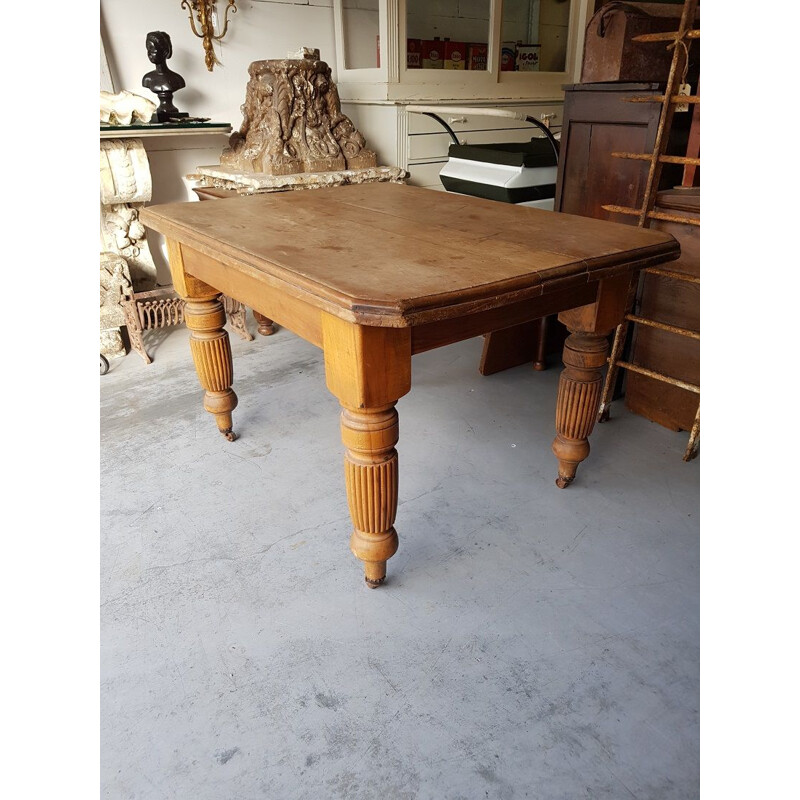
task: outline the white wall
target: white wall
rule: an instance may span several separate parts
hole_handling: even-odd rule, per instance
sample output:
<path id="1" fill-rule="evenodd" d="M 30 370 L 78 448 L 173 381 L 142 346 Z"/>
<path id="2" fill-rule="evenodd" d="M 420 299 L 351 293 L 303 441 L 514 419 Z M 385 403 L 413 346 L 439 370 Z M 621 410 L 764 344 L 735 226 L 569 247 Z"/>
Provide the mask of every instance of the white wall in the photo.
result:
<path id="1" fill-rule="evenodd" d="M 173 100 L 178 109 L 194 116 L 211 117 L 213 121 L 230 123 L 234 130 L 239 128 L 242 118 L 240 107 L 244 101 L 249 63 L 258 60 L 281 58 L 303 46 L 320 48 L 321 57 L 335 70 L 332 0 L 296 0 L 292 2 L 276 2 L 272 0 L 237 0 L 238 13 L 231 14 L 228 32 L 221 43 L 215 43 L 214 49 L 222 63 L 209 72 L 205 67 L 202 41 L 191 33 L 187 12 L 182 9 L 180 0 L 100 0 L 101 29 L 115 91 L 126 89 L 158 102 L 156 96 L 141 86 L 142 76 L 153 68 L 144 49 L 147 32 L 160 29 L 170 35 L 174 53 L 167 66 L 185 78 L 186 88 L 175 93 Z M 199 166 L 217 164 L 227 138 L 218 136 L 163 137 L 144 140 L 153 176 L 153 204 L 197 199 L 191 188 L 195 183 L 184 178 Z M 148 238 L 157 268 L 159 283 L 170 281 L 161 237 L 149 231 Z M 226 0 L 218 0 L 218 7 L 224 8 Z"/>
<path id="2" fill-rule="evenodd" d="M 379 66 L 377 42 L 380 28 L 379 7 L 379 0 L 343 0 L 342 7 L 342 23 L 344 39 L 344 62 L 347 69 L 373 68 Z"/>
<path id="3" fill-rule="evenodd" d="M 297 0 L 293 2 L 275 2 L 271 0 L 237 0 L 238 12 L 230 15 L 230 25 L 225 39 L 213 46 L 223 64 L 210 72 L 205 68 L 202 41 L 191 33 L 187 14 L 177 0 L 101 0 L 101 21 L 110 67 L 118 90 L 127 89 L 156 100 L 155 96 L 141 86 L 142 76 L 152 69 L 144 48 L 148 31 L 163 30 L 170 35 L 174 53 L 167 65 L 186 79 L 186 88 L 175 93 L 173 100 L 179 109 L 196 116 L 210 116 L 216 120 L 231 122 L 237 129 L 241 121 L 239 107 L 243 102 L 249 64 L 255 60 L 282 58 L 302 46 L 319 47 L 322 59 L 335 68 L 332 1 L 328 0 Z M 218 0 L 218 7 L 224 8 L 225 0 Z"/>

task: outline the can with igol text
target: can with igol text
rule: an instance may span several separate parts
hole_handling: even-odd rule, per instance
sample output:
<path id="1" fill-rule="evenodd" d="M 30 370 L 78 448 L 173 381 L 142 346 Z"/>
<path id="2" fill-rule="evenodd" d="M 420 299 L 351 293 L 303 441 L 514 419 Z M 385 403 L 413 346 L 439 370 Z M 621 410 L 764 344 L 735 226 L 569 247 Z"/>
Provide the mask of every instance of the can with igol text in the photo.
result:
<path id="1" fill-rule="evenodd" d="M 516 49 L 516 71 L 539 71 L 541 45 L 537 44 L 517 44 Z"/>

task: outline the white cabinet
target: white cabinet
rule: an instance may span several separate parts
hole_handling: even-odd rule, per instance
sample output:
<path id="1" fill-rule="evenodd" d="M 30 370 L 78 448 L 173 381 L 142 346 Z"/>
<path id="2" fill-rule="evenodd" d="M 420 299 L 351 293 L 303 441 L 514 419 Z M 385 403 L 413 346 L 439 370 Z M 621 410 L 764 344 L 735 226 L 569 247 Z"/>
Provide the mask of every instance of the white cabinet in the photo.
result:
<path id="1" fill-rule="evenodd" d="M 343 110 L 367 139 L 368 146 L 378 152 L 380 163 L 402 167 L 410 171 L 412 184 L 441 189 L 438 174 L 446 159 L 450 136 L 432 119 L 405 111 L 405 106 L 413 103 L 502 108 L 523 112 L 541 120 L 547 116 L 556 130 L 561 123 L 564 85 L 578 81 L 586 26 L 594 6 L 593 0 L 334 0 L 337 82 Z M 523 142 L 540 133 L 533 125 L 515 120 L 462 114 L 442 115 L 463 143 Z M 519 59 L 521 69 L 513 69 L 512 56 Z M 480 59 L 481 46 L 485 46 L 485 62 Z M 464 64 L 465 69 L 445 68 Z"/>
<path id="2" fill-rule="evenodd" d="M 586 25 L 594 5 L 593 0 L 333 0 L 335 28 L 337 81 L 342 100 L 383 100 L 552 99 L 562 96 L 561 85 L 577 82 Z M 409 65 L 422 59 L 409 58 L 409 50 L 422 47 L 438 39 L 437 59 L 427 59 L 431 67 Z M 449 65 L 467 67 L 462 69 L 448 69 L 445 46 L 460 44 L 461 56 Z M 470 46 L 485 47 L 485 62 L 469 62 Z M 518 66 L 507 57 L 517 48 L 520 57 Z"/>
<path id="3" fill-rule="evenodd" d="M 397 103 L 373 101 L 347 103 L 343 101 L 342 109 L 366 137 L 369 147 L 377 151 L 380 163 L 399 166 L 410 171 L 410 184 L 442 190 L 438 175 L 447 158 L 448 147 L 453 140 L 440 124 L 429 117 L 405 111 L 407 103 Z M 440 114 L 453 130 L 462 144 L 513 142 L 524 142 L 541 132 L 531 124 L 516 120 L 478 115 L 477 111 L 473 114 Z M 468 104 L 475 107 L 503 108 L 524 113 L 538 119 L 549 118 L 554 127 L 560 124 L 563 101 L 507 102 L 484 101 Z M 466 102 L 460 101 L 457 106 L 464 106 Z M 446 104 L 435 104 L 444 108 Z"/>

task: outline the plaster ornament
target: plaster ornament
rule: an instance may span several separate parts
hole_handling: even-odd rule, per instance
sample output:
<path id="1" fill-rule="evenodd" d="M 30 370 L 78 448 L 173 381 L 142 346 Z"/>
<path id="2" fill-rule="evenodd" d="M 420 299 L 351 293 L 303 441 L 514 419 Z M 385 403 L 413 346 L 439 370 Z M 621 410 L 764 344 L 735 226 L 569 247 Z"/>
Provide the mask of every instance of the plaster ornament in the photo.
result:
<path id="1" fill-rule="evenodd" d="M 126 353 L 125 347 L 121 337 L 120 328 L 127 324 L 123 306 L 125 300 L 131 297 L 133 291 L 127 261 L 119 254 L 108 252 L 100 252 L 100 307 L 99 311 L 100 333 L 100 352 L 108 359 L 123 357 Z"/>
<path id="2" fill-rule="evenodd" d="M 104 91 L 100 91 L 100 120 L 102 124 L 130 126 L 134 121 L 148 124 L 156 110 L 156 104 L 149 100 L 126 90 L 114 94 Z"/>
<path id="3" fill-rule="evenodd" d="M 320 60 L 320 50 L 316 48 L 301 47 L 297 51 L 287 53 L 287 59 L 295 59 Z"/>
<path id="4" fill-rule="evenodd" d="M 342 113 L 339 95 L 327 63 L 307 57 L 298 59 L 283 59 L 251 62 L 240 130 L 233 133 L 220 160 L 222 166 L 243 172 L 273 175 L 286 175 L 372 168 L 377 166 L 377 154 L 365 147 L 366 142 L 348 117 Z M 305 48 L 302 52 L 317 53 Z"/>

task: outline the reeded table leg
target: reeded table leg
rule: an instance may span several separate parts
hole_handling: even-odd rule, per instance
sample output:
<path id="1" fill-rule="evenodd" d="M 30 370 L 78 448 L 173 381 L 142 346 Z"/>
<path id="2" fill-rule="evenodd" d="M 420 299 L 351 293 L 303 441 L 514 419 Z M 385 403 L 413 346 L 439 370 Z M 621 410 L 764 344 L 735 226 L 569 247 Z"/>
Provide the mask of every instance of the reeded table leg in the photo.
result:
<path id="1" fill-rule="evenodd" d="M 230 441 L 234 441 L 236 436 L 232 429 L 232 412 L 239 402 L 232 388 L 233 368 L 229 337 L 224 327 L 225 315 L 223 304 L 218 297 L 209 299 L 186 299 L 184 315 L 187 326 L 191 331 L 190 343 L 192 355 L 200 384 L 205 390 L 204 409 L 213 414 L 220 432 Z"/>
<path id="2" fill-rule="evenodd" d="M 628 294 L 633 279 L 629 276 L 604 279 L 599 283 L 596 302 L 560 313 L 557 318 L 571 331 L 564 344 L 563 359 L 565 367 L 559 379 L 556 415 L 556 435 L 552 448 L 558 462 L 558 476 L 555 482 L 559 488 L 566 488 L 575 478 L 577 467 L 590 453 L 588 438 L 593 429 L 601 399 L 602 379 L 602 368 L 606 362 L 608 351 L 608 336 L 621 321 L 625 312 Z"/>
<path id="3" fill-rule="evenodd" d="M 230 441 L 235 441 L 236 435 L 232 429 L 232 412 L 238 404 L 238 399 L 232 388 L 233 368 L 229 336 L 224 328 L 226 315 L 220 292 L 186 272 L 181 247 L 178 243 L 168 239 L 167 246 L 174 288 L 184 300 L 184 320 L 191 331 L 190 346 L 199 381 L 205 392 L 203 408 L 214 415 L 219 431 Z"/>
<path id="4" fill-rule="evenodd" d="M 352 552 L 364 562 L 365 581 L 370 588 L 378 587 L 385 580 L 387 561 L 398 549 L 398 537 L 394 527 L 398 501 L 398 415 L 395 409 L 396 401 L 410 390 L 411 338 L 409 329 L 360 326 L 324 313 L 322 323 L 327 386 L 342 404 L 341 429 L 345 453 L 345 482 L 353 530 L 350 543 Z"/>
<path id="5" fill-rule="evenodd" d="M 350 542 L 351 551 L 364 562 L 365 581 L 372 589 L 384 582 L 386 574 L 386 562 L 398 549 L 398 538 L 394 527 L 398 497 L 398 458 L 395 446 L 398 440 L 398 415 L 393 404 L 385 408 L 360 410 L 344 408 L 341 415 L 342 438 L 345 448 L 345 477 L 349 509 L 354 527 Z"/>
<path id="6" fill-rule="evenodd" d="M 589 455 L 590 448 L 588 438 L 594 426 L 599 405 L 602 382 L 602 368 L 606 361 L 608 350 L 607 337 L 570 330 L 570 334 L 564 344 L 563 359 L 565 367 L 559 378 L 556 418 L 556 437 L 551 447 L 558 460 L 558 477 L 555 482 L 561 488 L 566 488 L 574 479 L 578 465 Z"/>

